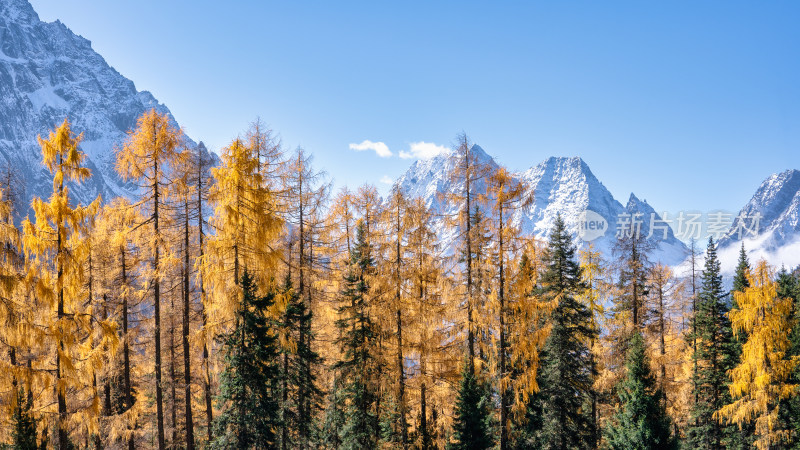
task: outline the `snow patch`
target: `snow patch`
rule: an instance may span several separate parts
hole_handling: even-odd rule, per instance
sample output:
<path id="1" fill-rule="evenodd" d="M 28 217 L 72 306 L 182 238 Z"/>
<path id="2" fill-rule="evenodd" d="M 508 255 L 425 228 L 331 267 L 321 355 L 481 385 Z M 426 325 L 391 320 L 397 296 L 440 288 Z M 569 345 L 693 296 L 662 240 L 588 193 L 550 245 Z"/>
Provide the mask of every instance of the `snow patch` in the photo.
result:
<path id="1" fill-rule="evenodd" d="M 69 103 L 55 92 L 55 89 L 51 86 L 45 86 L 27 94 L 26 95 L 33 105 L 36 111 L 41 111 L 45 106 L 49 106 L 54 109 L 61 110 L 65 110 L 69 109 Z"/>

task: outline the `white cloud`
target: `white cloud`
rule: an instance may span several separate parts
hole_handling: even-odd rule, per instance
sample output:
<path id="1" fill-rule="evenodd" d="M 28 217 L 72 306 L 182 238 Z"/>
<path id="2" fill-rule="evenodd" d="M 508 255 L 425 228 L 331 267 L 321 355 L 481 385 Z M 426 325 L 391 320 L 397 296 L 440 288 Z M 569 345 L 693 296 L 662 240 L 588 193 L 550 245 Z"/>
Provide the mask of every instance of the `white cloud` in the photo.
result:
<path id="1" fill-rule="evenodd" d="M 426 142 L 419 141 L 421 142 L 413 142 L 410 144 L 410 148 L 408 152 L 404 151 L 399 151 L 399 156 L 404 159 L 429 159 L 449 151 L 446 147 Z"/>
<path id="2" fill-rule="evenodd" d="M 384 175 L 379 181 L 384 184 L 388 184 L 389 185 L 393 184 L 394 180 L 390 177 L 388 175 Z"/>
<path id="3" fill-rule="evenodd" d="M 386 144 L 382 142 L 374 142 L 369 140 L 365 140 L 358 144 L 353 143 L 349 144 L 349 149 L 357 151 L 365 151 L 370 150 L 374 151 L 379 157 L 386 158 L 391 157 L 392 153 Z"/>

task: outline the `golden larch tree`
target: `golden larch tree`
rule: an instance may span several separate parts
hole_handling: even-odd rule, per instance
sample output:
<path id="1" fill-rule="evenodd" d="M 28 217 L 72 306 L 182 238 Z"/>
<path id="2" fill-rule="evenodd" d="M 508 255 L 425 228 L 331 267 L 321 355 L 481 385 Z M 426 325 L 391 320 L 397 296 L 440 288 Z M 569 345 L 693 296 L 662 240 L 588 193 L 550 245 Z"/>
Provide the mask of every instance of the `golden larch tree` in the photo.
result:
<path id="1" fill-rule="evenodd" d="M 257 150 L 246 145 L 242 140 L 237 138 L 221 152 L 222 165 L 211 169 L 213 181 L 209 197 L 215 208 L 215 212 L 210 222 L 214 232 L 209 238 L 201 266 L 202 275 L 208 282 L 208 292 L 207 309 L 209 316 L 206 333 L 213 333 L 216 328 L 229 325 L 240 302 L 242 293 L 239 287 L 239 280 L 245 268 L 256 279 L 259 290 L 264 291 L 269 283 L 275 283 L 275 271 L 282 255 L 276 243 L 284 227 L 276 197 L 268 180 L 264 179 Z M 276 308 L 282 306 L 277 301 Z"/>
<path id="2" fill-rule="evenodd" d="M 515 178 L 506 168 L 500 167 L 490 174 L 486 195 L 491 208 L 492 216 L 489 221 L 494 247 L 494 256 L 491 260 L 491 265 L 495 268 L 493 276 L 495 282 L 491 289 L 492 293 L 491 297 L 498 343 L 496 354 L 496 371 L 499 382 L 498 391 L 500 399 L 500 450 L 506 450 L 509 445 L 509 431 L 510 427 L 509 414 L 511 406 L 511 399 L 508 391 L 511 375 L 508 362 L 509 353 L 508 342 L 508 324 L 512 310 L 508 308 L 508 292 L 509 264 L 515 252 L 521 250 L 522 244 L 518 227 L 514 223 L 514 215 L 525 211 L 534 203 L 533 190 Z"/>
<path id="3" fill-rule="evenodd" d="M 444 194 L 447 201 L 458 206 L 456 216 L 450 218 L 449 222 L 458 230 L 458 242 L 459 250 L 464 258 L 464 304 L 466 311 L 466 341 L 470 371 L 475 373 L 476 339 L 477 330 L 475 310 L 478 302 L 476 298 L 479 290 L 476 286 L 477 264 L 474 257 L 476 252 L 476 238 L 473 223 L 473 212 L 480 206 L 478 185 L 484 181 L 491 171 L 491 167 L 478 159 L 477 155 L 473 150 L 473 144 L 465 133 L 461 132 L 456 138 L 450 158 L 453 164 L 453 169 L 448 175 L 451 182 L 458 187 L 455 192 Z"/>
<path id="4" fill-rule="evenodd" d="M 734 334 L 746 333 L 747 339 L 742 348 L 741 362 L 730 373 L 732 382 L 728 385 L 734 402 L 723 407 L 714 414 L 718 420 L 740 425 L 754 421 L 757 438 L 755 444 L 760 449 L 772 448 L 787 439 L 790 433 L 779 424 L 779 413 L 781 401 L 797 394 L 797 385 L 790 383 L 789 378 L 798 363 L 797 357 L 786 355 L 790 345 L 789 335 L 793 326 L 792 313 L 792 298 L 778 298 L 774 270 L 763 260 L 746 275 L 750 286 L 734 293 L 737 307 L 729 312 Z"/>
<path id="5" fill-rule="evenodd" d="M 117 153 L 116 166 L 117 171 L 125 181 L 132 181 L 138 184 L 141 196 L 139 204 L 146 211 L 144 224 L 150 224 L 153 232 L 148 236 L 149 240 L 151 270 L 149 287 L 152 291 L 153 298 L 154 334 L 154 364 L 157 432 L 157 442 L 159 450 L 165 449 L 162 377 L 161 330 L 161 283 L 164 273 L 161 260 L 169 249 L 165 243 L 162 229 L 166 218 L 165 211 L 169 191 L 173 186 L 172 174 L 175 169 L 184 163 L 182 148 L 183 134 L 181 130 L 174 126 L 168 115 L 159 113 L 154 108 L 138 117 L 136 129 L 131 131 L 121 150 Z"/>
<path id="6" fill-rule="evenodd" d="M 100 201 L 99 197 L 87 206 L 72 206 L 67 182 L 74 181 L 79 182 L 91 176 L 90 170 L 82 165 L 86 155 L 78 149 L 83 136 L 72 133 L 70 122 L 66 120 L 45 138 L 37 137 L 42 150 L 43 164 L 53 175 L 52 195 L 47 202 L 35 196 L 31 205 L 36 219 L 32 223 L 27 217 L 23 222 L 23 246 L 28 257 L 31 262 L 27 277 L 36 294 L 54 313 L 48 324 L 48 332 L 55 345 L 55 359 L 54 384 L 57 408 L 57 418 L 58 446 L 65 449 L 69 442 L 68 405 L 67 393 L 72 389 L 79 389 L 91 384 L 81 369 L 87 366 L 79 363 L 86 355 L 80 354 L 82 340 L 91 332 L 91 311 L 85 311 L 84 284 L 84 260 L 88 255 L 88 247 L 83 237 L 87 227 L 87 221 L 96 214 Z M 90 432 L 96 432 L 96 417 L 100 411 L 91 411 Z"/>

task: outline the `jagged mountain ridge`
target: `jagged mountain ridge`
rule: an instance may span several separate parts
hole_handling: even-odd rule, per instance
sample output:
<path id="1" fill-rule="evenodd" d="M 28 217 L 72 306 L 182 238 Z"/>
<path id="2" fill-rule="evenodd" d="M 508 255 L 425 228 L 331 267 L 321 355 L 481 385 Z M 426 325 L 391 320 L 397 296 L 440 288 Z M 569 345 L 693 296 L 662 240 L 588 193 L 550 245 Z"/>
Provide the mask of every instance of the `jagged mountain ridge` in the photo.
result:
<path id="1" fill-rule="evenodd" d="M 724 247 L 735 243 L 746 237 L 753 237 L 748 234 L 749 229 L 755 229 L 755 216 L 759 217 L 757 229 L 757 235 L 766 238 L 764 242 L 767 250 L 774 250 L 795 240 L 800 231 L 800 170 L 792 169 L 779 173 L 773 174 L 763 181 L 753 196 L 737 215 L 746 219 L 742 225 L 746 228 L 741 230 L 736 220 L 726 235 L 720 241 L 720 246 Z"/>
<path id="2" fill-rule="evenodd" d="M 732 272 L 736 262 L 740 246 L 743 242 L 752 263 L 762 258 L 777 266 L 784 265 L 788 268 L 792 268 L 800 264 L 800 170 L 792 169 L 768 176 L 759 186 L 753 196 L 738 212 L 730 229 L 719 241 L 720 257 L 725 271 Z M 745 219 L 740 227 L 740 217 Z"/>
<path id="3" fill-rule="evenodd" d="M 616 225 L 620 215 L 639 213 L 642 221 L 641 230 L 646 236 L 649 231 L 650 214 L 655 212 L 652 207 L 632 194 L 627 205 L 623 206 L 593 174 L 586 163 L 580 157 L 550 157 L 536 166 L 513 175 L 533 190 L 534 202 L 529 211 L 515 211 L 512 219 L 522 232 L 544 238 L 548 235 L 557 214 L 561 214 L 574 236 L 578 237 L 578 227 L 584 212 L 588 209 L 600 215 L 607 223 L 605 234 L 591 241 L 597 249 L 607 258 L 611 258 L 617 230 Z M 446 202 L 442 193 L 457 192 L 464 188 L 460 183 L 453 183 L 448 176 L 454 164 L 449 154 L 443 154 L 429 159 L 416 161 L 394 184 L 411 197 L 421 196 L 439 216 L 453 216 L 460 206 Z M 669 228 L 666 239 L 660 239 L 661 232 L 651 238 L 657 246 L 653 260 L 676 265 L 686 257 L 686 245 L 675 237 Z M 479 161 L 495 169 L 498 165 L 480 146 L 474 145 L 471 150 Z M 440 225 L 440 235 L 446 246 L 452 244 L 456 231 Z M 478 182 L 473 186 L 476 193 L 486 192 L 485 182 Z M 580 247 L 587 244 L 581 239 L 576 239 Z"/>
<path id="4" fill-rule="evenodd" d="M 113 152 L 141 113 L 151 108 L 171 115 L 168 108 L 146 91 L 138 91 L 133 82 L 120 74 L 93 50 L 89 41 L 75 34 L 59 21 L 48 23 L 41 21 L 28 0 L 0 0 L 0 178 L 6 168 L 14 168 L 19 210 L 24 211 L 34 195 L 48 197 L 51 187 L 51 177 L 43 166 L 36 135 L 44 135 L 67 116 L 72 120 L 74 131 L 85 133 L 82 148 L 88 155 L 87 165 L 93 172 L 92 178 L 70 187 L 76 201 L 86 203 L 99 194 L 108 199 L 119 195 L 132 196 L 136 187 L 121 181 L 113 169 Z M 627 212 L 642 212 L 643 230 L 649 230 L 650 214 L 655 212 L 651 206 L 632 195 L 624 206 L 613 197 L 580 158 L 549 158 L 538 165 L 515 175 L 534 186 L 535 204 L 531 211 L 515 218 L 525 232 L 545 237 L 557 212 L 563 214 L 575 233 L 575 224 L 581 211 L 588 209 L 598 212 L 609 223 L 606 235 L 592 242 L 606 254 L 610 254 L 618 215 Z M 768 177 L 739 213 L 746 215 L 762 214 L 757 238 L 745 238 L 746 247 L 757 256 L 778 255 L 777 263 L 798 264 L 800 249 L 800 170 L 789 170 Z M 417 161 L 398 182 L 411 194 L 423 196 L 437 211 L 450 214 L 455 207 L 446 205 L 437 193 L 455 189 L 442 174 L 447 172 L 450 162 L 444 156 Z M 684 244 L 676 239 L 670 229 L 657 257 L 669 261 L 679 260 L 685 252 Z M 738 247 L 739 239 L 735 225 L 720 241 L 721 250 Z M 491 165 L 497 165 L 479 146 L 474 149 Z M 443 238 L 452 240 L 451 231 L 443 231 Z M 478 183 L 477 191 L 486 188 Z"/>
<path id="5" fill-rule="evenodd" d="M 126 132 L 134 127 L 139 114 L 153 108 L 172 117 L 168 107 L 158 102 L 148 91 L 138 91 L 133 82 L 120 74 L 92 49 L 90 41 L 75 34 L 60 21 L 49 23 L 41 21 L 28 0 L 0 0 L 0 169 L 13 168 L 20 183 L 17 187 L 18 208 L 25 209 L 34 195 L 48 197 L 52 186 L 51 176 L 41 163 L 41 152 L 36 140 L 37 135 L 44 136 L 68 116 L 75 133 L 85 133 L 81 148 L 88 156 L 86 164 L 92 171 L 92 177 L 80 184 L 72 183 L 70 189 L 75 201 L 86 203 L 101 195 L 106 199 L 133 195 L 136 186 L 122 182 L 114 170 L 114 149 L 124 140 Z M 190 147 L 195 145 L 193 141 L 187 140 Z"/>

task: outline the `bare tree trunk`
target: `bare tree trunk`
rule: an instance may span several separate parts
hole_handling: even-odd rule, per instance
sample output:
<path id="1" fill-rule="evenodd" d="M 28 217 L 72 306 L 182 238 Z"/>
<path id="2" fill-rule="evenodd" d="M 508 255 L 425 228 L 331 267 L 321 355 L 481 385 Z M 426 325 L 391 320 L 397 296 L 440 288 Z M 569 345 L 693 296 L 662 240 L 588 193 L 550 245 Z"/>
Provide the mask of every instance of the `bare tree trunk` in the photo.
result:
<path id="1" fill-rule="evenodd" d="M 174 295 L 170 295 L 169 335 L 170 337 L 169 347 L 170 365 L 169 369 L 170 383 L 170 392 L 171 400 L 170 404 L 171 422 L 172 427 L 171 432 L 170 446 L 175 447 L 177 440 L 177 432 L 178 428 L 177 419 L 177 402 L 176 389 L 177 379 L 175 363 L 175 327 L 174 318 L 175 314 Z"/>
<path id="2" fill-rule="evenodd" d="M 304 207 L 303 178 L 302 153 L 298 153 L 298 177 L 299 219 L 299 236 L 298 243 L 299 247 L 298 264 L 298 294 L 302 302 L 306 307 L 310 308 L 310 304 L 306 304 L 305 287 L 305 246 L 306 234 L 304 218 Z M 307 431 L 306 420 L 310 418 L 308 409 L 310 405 L 307 398 L 309 394 L 306 390 L 305 382 L 301 382 L 298 389 L 298 406 L 299 432 L 300 448 L 305 449 L 307 448 L 309 438 Z M 304 320 L 300 325 L 299 343 L 301 347 L 307 345 L 306 341 L 306 333 Z M 302 372 L 301 376 L 305 376 L 308 367 L 306 367 L 307 361 L 301 359 L 300 363 Z"/>
<path id="3" fill-rule="evenodd" d="M 404 450 L 408 445 L 408 436 L 406 412 L 405 389 L 405 376 L 403 350 L 402 329 L 401 284 L 402 280 L 401 269 L 401 210 L 399 201 L 398 200 L 396 215 L 396 253 L 395 257 L 396 273 L 397 278 L 396 281 L 395 301 L 397 306 L 396 315 L 397 345 L 398 394 L 401 434 L 401 443 Z"/>
<path id="4" fill-rule="evenodd" d="M 207 336 L 204 336 L 202 353 L 204 374 L 204 386 L 203 386 L 205 402 L 207 425 L 207 439 L 209 443 L 213 440 L 213 409 L 211 391 L 211 379 L 210 366 Z M 204 257 L 204 233 L 203 229 L 204 219 L 202 202 L 203 184 L 203 163 L 202 156 L 198 150 L 197 206 L 198 240 L 198 249 L 201 262 Z M 203 276 L 198 278 L 201 297 L 201 314 L 204 333 L 207 326 L 207 315 L 205 305 L 206 297 Z"/>
<path id="5" fill-rule="evenodd" d="M 190 325 L 189 321 L 190 317 L 189 313 L 190 309 L 189 256 L 189 207 L 188 198 L 184 204 L 184 239 L 183 298 L 182 336 L 184 367 L 185 421 L 186 435 L 186 449 L 191 450 L 195 449 L 193 422 L 192 410 L 191 379 L 191 364 L 189 340 Z"/>
<path id="6" fill-rule="evenodd" d="M 129 410 L 133 405 L 132 389 L 130 372 L 130 342 L 128 324 L 128 320 L 129 308 L 126 287 L 127 287 L 127 277 L 126 254 L 124 244 L 120 248 L 122 284 L 122 308 L 123 344 L 123 379 L 125 394 L 125 411 Z M 129 430 L 131 434 L 127 440 L 129 450 L 134 450 L 134 443 L 133 430 Z"/>
<path id="7" fill-rule="evenodd" d="M 471 179 L 470 155 L 470 151 L 466 137 L 464 136 L 462 145 L 465 147 L 464 167 L 465 165 L 465 201 L 466 209 L 465 213 L 466 237 L 467 284 L 467 296 L 468 336 L 469 370 L 473 375 L 475 372 L 474 360 L 475 358 L 475 344 L 473 314 L 473 301 L 472 297 L 473 285 L 472 260 L 471 225 L 470 215 L 471 213 L 471 198 L 470 183 Z"/>
<path id="8" fill-rule="evenodd" d="M 162 384 L 161 332 L 160 285 L 159 277 L 160 265 L 159 201 L 158 166 L 158 161 L 154 159 L 154 177 L 153 185 L 154 195 L 153 202 L 154 206 L 153 219 L 153 245 L 154 256 L 152 266 L 153 274 L 154 302 L 154 327 L 155 361 L 154 365 L 156 386 L 157 436 L 158 449 L 163 450 L 166 448 L 165 443 L 163 401 Z"/>
<path id="9" fill-rule="evenodd" d="M 110 416 L 112 407 L 111 402 L 111 393 L 109 375 L 107 370 L 104 379 L 103 387 L 104 403 L 103 410 L 105 416 Z M 107 293 L 104 293 L 103 295 L 102 320 L 108 320 L 108 298 Z"/>
<path id="10" fill-rule="evenodd" d="M 499 259 L 499 285 L 498 294 L 500 306 L 499 317 L 499 335 L 500 353 L 499 360 L 500 368 L 499 372 L 500 384 L 499 388 L 500 396 L 501 419 L 500 450 L 506 450 L 508 445 L 508 412 L 509 404 L 506 388 L 503 380 L 506 370 L 506 343 L 505 320 L 505 299 L 504 295 L 505 291 L 504 256 L 503 221 L 503 206 L 500 202 L 499 211 L 499 239 L 498 243 Z"/>
<path id="11" fill-rule="evenodd" d="M 66 388 L 63 386 L 61 366 L 61 355 L 65 350 L 63 339 L 60 335 L 57 343 L 58 349 L 56 356 L 56 380 L 55 387 L 57 395 L 58 419 L 58 444 L 60 450 L 66 449 L 68 444 L 68 437 L 65 425 L 67 417 L 66 394 Z M 60 229 L 63 225 L 63 220 L 60 211 L 57 218 L 57 252 L 56 256 L 57 266 L 57 286 L 59 286 L 57 306 L 57 315 L 58 327 L 61 336 L 64 332 L 62 322 L 65 318 L 63 279 L 64 272 L 61 254 L 65 251 L 63 249 L 62 234 Z M 60 181 L 58 191 L 59 195 L 63 195 L 63 181 Z M 59 153 L 59 166 L 63 165 L 63 158 Z"/>

